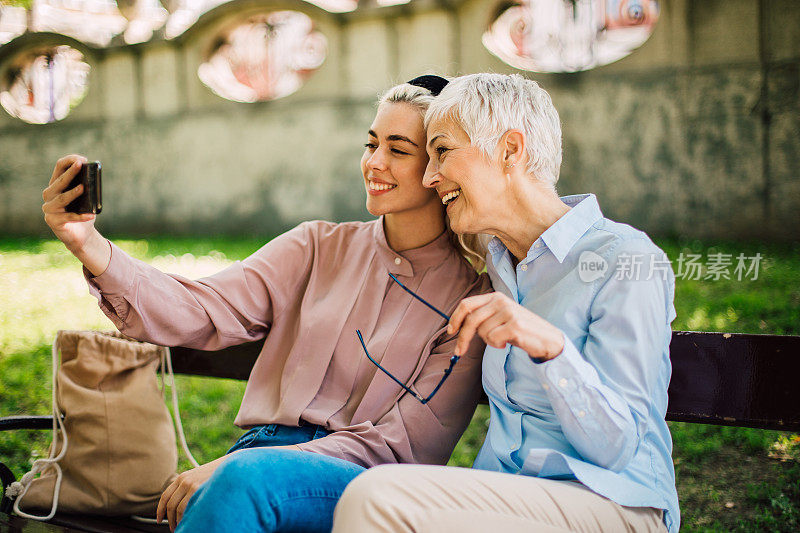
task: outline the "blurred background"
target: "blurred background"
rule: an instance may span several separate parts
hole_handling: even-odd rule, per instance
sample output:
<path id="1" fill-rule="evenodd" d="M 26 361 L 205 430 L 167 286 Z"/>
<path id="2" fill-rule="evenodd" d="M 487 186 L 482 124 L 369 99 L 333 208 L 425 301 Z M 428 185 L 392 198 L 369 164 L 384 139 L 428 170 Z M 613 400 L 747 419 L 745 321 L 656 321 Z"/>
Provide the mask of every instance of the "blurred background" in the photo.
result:
<path id="1" fill-rule="evenodd" d="M 48 413 L 50 344 L 57 329 L 112 329 L 88 293 L 76 260 L 52 237 L 41 216 L 41 195 L 58 157 L 76 152 L 103 163 L 103 212 L 96 225 L 130 253 L 166 271 L 197 278 L 218 271 L 300 221 L 368 219 L 359 161 L 378 95 L 392 85 L 425 73 L 455 75 L 486 71 L 517 73 L 540 82 L 553 96 L 564 130 L 564 159 L 559 194 L 595 192 L 607 217 L 644 229 L 668 253 L 678 277 L 674 329 L 800 335 L 800 2 L 791 0 L 237 0 L 0 0 L 0 415 Z M 800 531 L 800 436 L 780 432 L 671 423 L 685 531 Z M 219 457 L 241 431 L 231 425 L 243 393 L 242 383 L 180 377 L 181 407 L 190 444 L 201 462 Z M 20 476 L 47 448 L 48 436 L 30 432 L 0 433 L 0 458 Z M 488 414 L 481 406 L 450 463 L 470 467 L 484 435 Z"/>
<path id="2" fill-rule="evenodd" d="M 596 192 L 607 216 L 630 223 L 654 235 L 795 242 L 800 235 L 800 180 L 796 179 L 800 148 L 800 9 L 795 0 L 551 0 L 411 0 L 399 5 L 382 5 L 403 0 L 321 0 L 318 4 L 297 0 L 120 0 L 0 0 L 0 233 L 8 235 L 47 235 L 39 209 L 40 192 L 59 156 L 76 152 L 103 162 L 105 215 L 97 222 L 101 230 L 141 233 L 267 235 L 311 218 L 342 220 L 366 217 L 358 164 L 377 95 L 392 85 L 424 73 L 453 75 L 484 71 L 519 72 L 540 82 L 551 94 L 563 121 L 565 154 L 559 193 Z"/>

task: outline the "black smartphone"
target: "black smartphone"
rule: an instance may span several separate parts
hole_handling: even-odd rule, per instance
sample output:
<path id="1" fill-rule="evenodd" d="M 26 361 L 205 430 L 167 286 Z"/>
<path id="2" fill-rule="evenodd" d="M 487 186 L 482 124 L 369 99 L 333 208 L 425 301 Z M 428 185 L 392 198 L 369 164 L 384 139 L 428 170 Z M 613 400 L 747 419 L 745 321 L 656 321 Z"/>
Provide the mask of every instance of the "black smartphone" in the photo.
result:
<path id="1" fill-rule="evenodd" d="M 81 195 L 67 205 L 65 210 L 69 212 L 83 214 L 88 213 L 99 214 L 102 209 L 101 182 L 101 165 L 99 161 L 84 163 L 78 173 L 64 191 L 74 188 L 79 184 L 83 184 L 83 191 Z"/>

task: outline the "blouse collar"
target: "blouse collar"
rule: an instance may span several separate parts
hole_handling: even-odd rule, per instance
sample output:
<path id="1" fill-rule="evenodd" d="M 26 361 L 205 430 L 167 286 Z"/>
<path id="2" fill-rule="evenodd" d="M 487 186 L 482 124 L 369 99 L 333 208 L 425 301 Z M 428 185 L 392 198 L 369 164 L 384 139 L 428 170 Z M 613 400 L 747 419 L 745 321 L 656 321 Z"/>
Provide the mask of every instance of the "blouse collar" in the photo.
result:
<path id="1" fill-rule="evenodd" d="M 443 263 L 456 251 L 450 240 L 450 233 L 447 229 L 437 238 L 422 247 L 396 252 L 389 247 L 385 234 L 384 225 L 384 217 L 382 216 L 373 222 L 373 235 L 377 245 L 377 254 L 391 274 L 409 277 L 413 277 L 416 271 L 420 272 Z"/>

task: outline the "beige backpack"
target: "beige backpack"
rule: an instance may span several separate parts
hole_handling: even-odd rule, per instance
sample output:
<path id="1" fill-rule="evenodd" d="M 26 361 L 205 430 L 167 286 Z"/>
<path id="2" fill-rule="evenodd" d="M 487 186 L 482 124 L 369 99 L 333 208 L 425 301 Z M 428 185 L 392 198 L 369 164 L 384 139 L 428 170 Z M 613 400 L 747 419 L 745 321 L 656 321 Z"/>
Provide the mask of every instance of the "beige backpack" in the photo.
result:
<path id="1" fill-rule="evenodd" d="M 164 369 L 172 376 L 169 349 L 131 339 L 117 332 L 75 331 L 58 331 L 53 346 L 53 438 L 48 458 L 34 461 L 31 471 L 10 486 L 10 496 L 16 495 L 14 510 L 19 516 L 44 520 L 52 518 L 58 509 L 69 512 L 105 515 L 140 515 L 153 516 L 161 493 L 176 476 L 177 460 L 175 430 L 163 397 Z M 175 421 L 184 451 L 192 464 L 197 465 L 187 448 L 177 408 L 177 396 L 173 382 L 172 393 Z M 157 373 L 160 365 L 162 370 L 162 388 L 158 388 Z M 39 516 L 30 513 L 49 509 L 49 515 Z"/>

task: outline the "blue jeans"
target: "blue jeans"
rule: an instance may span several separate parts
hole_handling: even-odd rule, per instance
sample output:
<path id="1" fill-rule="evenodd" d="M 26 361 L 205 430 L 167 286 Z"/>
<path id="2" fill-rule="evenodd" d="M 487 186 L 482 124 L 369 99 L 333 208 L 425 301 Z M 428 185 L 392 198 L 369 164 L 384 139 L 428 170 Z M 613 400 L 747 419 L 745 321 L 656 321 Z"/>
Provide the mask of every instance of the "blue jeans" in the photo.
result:
<path id="1" fill-rule="evenodd" d="M 334 508 L 346 485 L 365 469 L 347 461 L 314 453 L 282 449 L 270 449 L 269 447 L 307 442 L 329 434 L 323 427 L 311 425 L 291 427 L 272 424 L 253 428 L 244 434 L 228 452 L 241 451 L 229 457 L 195 493 L 191 498 L 178 527 L 178 532 L 256 532 L 329 532 L 332 528 Z"/>

